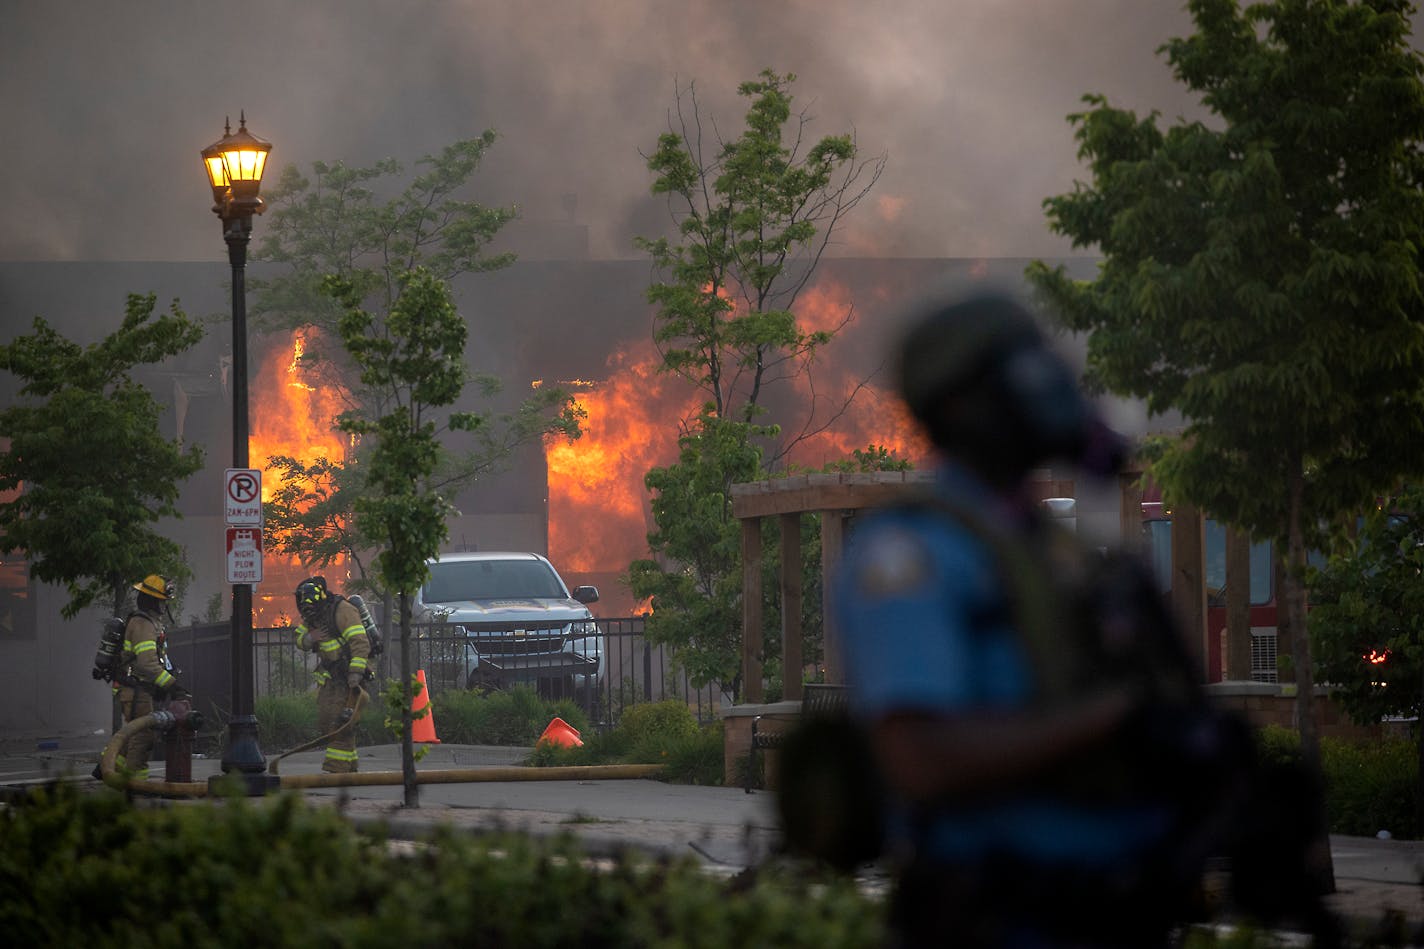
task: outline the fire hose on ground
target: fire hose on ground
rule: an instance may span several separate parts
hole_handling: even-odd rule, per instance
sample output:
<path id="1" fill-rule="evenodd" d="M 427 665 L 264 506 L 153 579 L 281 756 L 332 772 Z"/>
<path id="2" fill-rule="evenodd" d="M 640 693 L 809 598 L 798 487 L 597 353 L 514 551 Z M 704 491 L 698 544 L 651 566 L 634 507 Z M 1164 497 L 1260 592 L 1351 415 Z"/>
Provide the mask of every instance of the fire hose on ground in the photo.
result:
<path id="1" fill-rule="evenodd" d="M 195 728 L 194 721 L 201 721 L 201 716 L 184 702 L 174 702 L 165 710 L 159 710 L 128 722 L 114 734 L 102 753 L 100 767 L 104 783 L 119 790 L 170 797 L 202 797 L 210 794 L 209 783 L 201 782 L 138 779 L 115 769 L 118 751 L 131 736 L 146 728 Z M 639 779 L 655 777 L 665 769 L 661 764 L 617 764 L 612 765 L 563 766 L 549 767 L 513 766 L 443 769 L 416 772 L 416 784 L 481 783 L 536 781 Z M 280 775 L 280 788 L 284 790 L 404 785 L 406 775 L 401 771 Z M 280 758 L 306 747 L 313 747 L 332 736 L 322 737 L 284 753 Z"/>
<path id="2" fill-rule="evenodd" d="M 329 733 L 298 745 L 272 758 L 268 765 L 268 772 L 273 775 L 278 775 L 280 761 L 291 755 L 325 745 L 347 731 L 353 730 L 369 697 L 365 690 L 357 686 L 348 691 L 348 707 L 338 727 Z"/>

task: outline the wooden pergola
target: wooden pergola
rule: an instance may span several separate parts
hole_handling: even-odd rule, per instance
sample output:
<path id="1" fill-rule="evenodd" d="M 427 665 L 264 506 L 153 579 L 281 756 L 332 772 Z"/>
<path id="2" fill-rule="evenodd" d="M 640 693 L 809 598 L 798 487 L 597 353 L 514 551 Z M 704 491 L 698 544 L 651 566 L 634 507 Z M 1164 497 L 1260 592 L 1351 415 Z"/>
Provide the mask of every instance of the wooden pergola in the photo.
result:
<path id="1" fill-rule="evenodd" d="M 752 704 L 764 701 L 764 667 L 761 520 L 776 516 L 780 527 L 780 587 L 785 701 L 802 698 L 801 676 L 792 672 L 803 667 L 801 514 L 821 514 L 822 591 L 826 597 L 844 545 L 847 523 L 858 511 L 894 503 L 922 490 L 935 476 L 929 471 L 892 472 L 810 474 L 788 478 L 736 484 L 731 487 L 732 512 L 740 521 L 743 580 L 742 702 Z M 1185 629 L 1197 631 L 1189 640 L 1204 660 L 1206 628 L 1206 594 L 1203 579 L 1203 519 L 1199 511 L 1178 508 L 1172 512 L 1172 601 Z M 1249 583 L 1228 583 L 1228 679 L 1250 679 L 1250 635 L 1247 607 Z M 1134 467 L 1119 476 L 1120 499 L 1119 516 L 1121 544 L 1134 549 L 1142 542 L 1141 469 Z M 825 676 L 830 683 L 845 682 L 836 629 L 823 601 Z M 1249 568 L 1249 541 L 1232 532 L 1228 534 L 1226 576 L 1246 576 Z M 1074 496 L 1073 480 L 1054 480 L 1046 470 L 1031 480 L 1036 499 Z"/>

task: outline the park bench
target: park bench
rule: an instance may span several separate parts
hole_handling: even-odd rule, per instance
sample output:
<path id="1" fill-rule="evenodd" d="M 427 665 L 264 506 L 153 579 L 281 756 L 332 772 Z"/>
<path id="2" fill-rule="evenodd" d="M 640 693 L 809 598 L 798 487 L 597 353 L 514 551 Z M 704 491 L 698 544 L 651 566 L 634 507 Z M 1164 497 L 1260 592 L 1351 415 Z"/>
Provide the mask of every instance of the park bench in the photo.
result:
<path id="1" fill-rule="evenodd" d="M 768 713 L 756 716 L 752 719 L 750 734 L 750 745 L 743 789 L 750 794 L 757 770 L 758 752 L 779 749 L 796 721 L 817 716 L 842 714 L 848 710 L 849 687 L 841 684 L 807 683 L 803 685 L 803 695 L 799 715 L 793 716 L 780 713 Z M 767 729 L 764 725 L 774 726 Z"/>

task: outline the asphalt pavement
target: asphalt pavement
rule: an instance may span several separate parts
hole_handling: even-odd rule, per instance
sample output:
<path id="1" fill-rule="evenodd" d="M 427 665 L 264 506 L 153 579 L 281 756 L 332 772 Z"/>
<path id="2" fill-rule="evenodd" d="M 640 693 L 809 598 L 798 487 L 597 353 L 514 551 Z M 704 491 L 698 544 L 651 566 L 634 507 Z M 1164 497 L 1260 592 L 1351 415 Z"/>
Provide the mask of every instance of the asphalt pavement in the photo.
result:
<path id="1" fill-rule="evenodd" d="M 398 784 L 300 790 L 308 800 L 339 803 L 352 819 L 386 822 L 396 836 L 420 836 L 441 822 L 471 830 L 517 830 L 540 834 L 575 833 L 593 849 L 612 850 L 634 847 L 659 854 L 686 855 L 734 871 L 758 864 L 769 855 L 778 837 L 772 797 L 764 793 L 747 794 L 740 788 L 677 785 L 654 779 L 481 781 L 420 784 L 418 809 L 404 808 L 404 787 Z M 60 779 L 99 784 L 89 775 L 103 750 L 104 736 L 41 742 L 0 741 L 0 788 L 21 788 Z M 416 770 L 500 771 L 522 765 L 531 749 L 523 747 L 437 744 L 428 744 Z M 358 748 L 360 773 L 399 773 L 401 765 L 399 744 Z M 320 774 L 322 750 L 294 754 L 280 761 L 279 775 Z M 188 782 L 201 783 L 223 772 L 217 759 L 194 757 Z M 150 763 L 150 781 L 166 780 L 163 761 Z M 519 772 L 537 779 L 541 768 Z M 269 758 L 280 751 L 263 747 Z"/>
<path id="2" fill-rule="evenodd" d="M 417 839 L 441 824 L 473 832 L 511 830 L 543 835 L 574 833 L 592 852 L 615 852 L 627 849 L 697 859 L 712 872 L 732 874 L 757 865 L 773 853 L 779 837 L 772 796 L 764 792 L 745 793 L 741 788 L 692 786 L 642 778 L 543 780 L 530 768 L 530 780 L 478 780 L 479 771 L 503 775 L 524 762 L 528 748 L 430 743 L 416 770 L 471 770 L 472 781 L 419 784 L 419 808 L 404 808 L 404 787 L 399 784 L 300 790 L 309 801 L 339 804 L 352 820 L 385 823 L 392 837 Z M 1424 937 L 1424 841 L 1331 836 L 1337 892 L 1330 897 L 1330 907 L 1357 927 L 1372 927 L 1393 916 L 1405 931 Z M 103 748 L 104 736 L 59 740 L 0 740 L 0 788 L 19 789 L 56 780 L 96 783 L 90 774 Z M 400 772 L 400 746 L 391 744 L 359 749 L 361 773 Z M 281 775 L 319 774 L 323 752 L 311 750 L 282 759 Z M 217 759 L 193 758 L 190 781 L 203 782 L 222 771 Z M 162 762 L 153 762 L 149 779 L 165 780 Z M 280 750 L 263 748 L 270 757 Z"/>

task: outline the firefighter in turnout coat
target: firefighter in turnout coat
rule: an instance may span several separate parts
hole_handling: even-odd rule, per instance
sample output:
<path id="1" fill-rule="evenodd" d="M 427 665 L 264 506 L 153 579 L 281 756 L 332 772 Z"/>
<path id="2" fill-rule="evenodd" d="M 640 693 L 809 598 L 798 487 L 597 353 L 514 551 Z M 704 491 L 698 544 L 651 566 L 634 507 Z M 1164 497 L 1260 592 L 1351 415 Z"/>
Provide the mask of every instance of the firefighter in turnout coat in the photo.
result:
<path id="1" fill-rule="evenodd" d="M 166 654 L 166 634 L 161 618 L 163 605 L 171 596 L 170 582 L 154 573 L 132 587 L 137 593 L 137 609 L 128 616 L 125 627 L 123 650 L 118 671 L 113 680 L 113 689 L 125 724 L 152 713 L 156 702 L 189 696 L 188 691 L 178 684 Z M 129 771 L 136 779 L 147 780 L 148 764 L 156 739 L 156 729 L 144 728 L 129 737 L 118 751 L 115 764 L 120 771 Z"/>
<path id="2" fill-rule="evenodd" d="M 297 586 L 295 596 L 302 623 L 295 628 L 299 648 L 314 652 L 320 662 L 314 676 L 318 683 L 318 729 L 320 734 L 331 734 L 350 719 L 368 673 L 370 643 L 358 610 L 343 597 L 330 592 L 323 577 L 313 575 Z M 331 737 L 326 748 L 322 770 L 333 773 L 356 772 L 358 764 L 353 727 Z"/>

